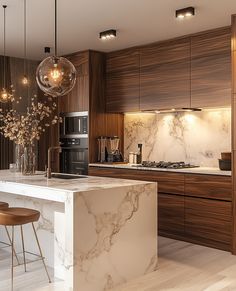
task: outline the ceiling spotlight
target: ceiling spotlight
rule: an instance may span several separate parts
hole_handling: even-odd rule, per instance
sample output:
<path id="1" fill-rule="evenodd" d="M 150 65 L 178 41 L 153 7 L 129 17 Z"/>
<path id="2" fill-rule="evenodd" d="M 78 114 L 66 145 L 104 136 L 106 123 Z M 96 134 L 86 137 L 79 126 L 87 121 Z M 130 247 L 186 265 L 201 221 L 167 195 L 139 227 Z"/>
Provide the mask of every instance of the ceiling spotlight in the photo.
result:
<path id="1" fill-rule="evenodd" d="M 196 15 L 195 14 L 195 8 L 193 7 L 188 7 L 186 8 L 181 9 L 177 10 L 176 11 L 176 18 L 182 19 L 185 18 L 192 16 Z"/>
<path id="2" fill-rule="evenodd" d="M 115 29 L 111 29 L 109 30 L 105 30 L 107 31 L 100 32 L 99 37 L 101 40 L 107 40 L 115 38 L 117 33 Z"/>

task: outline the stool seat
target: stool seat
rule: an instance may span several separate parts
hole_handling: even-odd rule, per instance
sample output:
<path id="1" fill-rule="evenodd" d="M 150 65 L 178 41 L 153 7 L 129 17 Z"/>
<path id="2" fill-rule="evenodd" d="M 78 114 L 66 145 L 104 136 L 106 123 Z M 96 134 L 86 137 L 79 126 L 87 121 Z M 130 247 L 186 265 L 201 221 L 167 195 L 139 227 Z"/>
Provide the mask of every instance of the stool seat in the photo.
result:
<path id="1" fill-rule="evenodd" d="M 40 216 L 40 212 L 36 210 L 32 209 L 24 208 L 11 207 L 3 210 L 0 209 L 0 225 L 10 226 L 21 225 L 38 221 Z"/>
<path id="2" fill-rule="evenodd" d="M 1 202 L 0 200 L 0 210 L 5 209 L 9 207 L 9 204 L 5 202 Z"/>

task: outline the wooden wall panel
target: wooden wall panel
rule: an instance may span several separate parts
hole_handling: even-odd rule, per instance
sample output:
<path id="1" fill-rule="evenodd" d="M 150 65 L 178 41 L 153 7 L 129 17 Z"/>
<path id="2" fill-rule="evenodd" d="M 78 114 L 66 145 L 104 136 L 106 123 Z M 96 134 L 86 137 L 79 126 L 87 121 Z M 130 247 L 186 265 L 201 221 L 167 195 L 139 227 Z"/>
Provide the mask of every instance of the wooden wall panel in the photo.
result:
<path id="1" fill-rule="evenodd" d="M 141 48 L 140 57 L 140 110 L 180 108 L 190 107 L 190 38 L 184 38 L 151 45 Z"/>
<path id="2" fill-rule="evenodd" d="M 121 143 L 120 148 L 123 154 L 123 138 L 124 122 L 124 118 L 123 114 L 110 113 L 106 113 L 105 88 L 105 54 L 103 53 L 90 51 L 90 90 L 89 127 L 89 159 L 90 163 L 98 161 L 98 149 L 97 138 L 100 136 L 112 136 L 116 135 L 120 137 Z"/>
<path id="3" fill-rule="evenodd" d="M 191 37 L 191 103 L 192 107 L 207 107 L 230 106 L 231 102 L 231 52 L 230 48 L 231 34 L 231 28 L 221 28 L 200 34 Z"/>
<path id="4" fill-rule="evenodd" d="M 232 15 L 232 35 L 231 40 L 232 62 L 232 100 L 231 98 L 232 106 L 232 161 L 233 167 L 232 167 L 233 195 L 233 206 L 232 204 L 233 212 L 233 217 L 232 238 L 232 251 L 235 255 L 236 253 L 236 162 L 236 132 L 235 134 L 236 126 L 236 15 Z"/>

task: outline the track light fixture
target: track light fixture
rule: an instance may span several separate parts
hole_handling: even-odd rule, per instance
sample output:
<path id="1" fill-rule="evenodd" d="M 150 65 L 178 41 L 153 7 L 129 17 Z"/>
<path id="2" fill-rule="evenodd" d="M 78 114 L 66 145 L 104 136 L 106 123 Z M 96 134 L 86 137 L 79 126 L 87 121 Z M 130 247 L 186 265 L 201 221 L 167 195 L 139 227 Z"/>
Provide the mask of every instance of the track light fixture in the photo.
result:
<path id="1" fill-rule="evenodd" d="M 176 10 L 176 18 L 180 19 L 187 18 L 187 17 L 194 16 L 195 14 L 195 8 L 193 7 L 187 7 L 182 9 Z"/>

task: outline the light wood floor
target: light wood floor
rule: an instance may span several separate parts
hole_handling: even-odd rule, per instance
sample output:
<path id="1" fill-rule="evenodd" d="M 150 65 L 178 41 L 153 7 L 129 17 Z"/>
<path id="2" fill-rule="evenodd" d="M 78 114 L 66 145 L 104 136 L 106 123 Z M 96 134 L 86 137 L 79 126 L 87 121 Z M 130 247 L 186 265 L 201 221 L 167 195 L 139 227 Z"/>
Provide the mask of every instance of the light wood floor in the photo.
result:
<path id="1" fill-rule="evenodd" d="M 226 252 L 169 239 L 160 237 L 159 240 L 159 267 L 158 271 L 135 280 L 121 287 L 117 288 L 113 291 L 199 291 L 236 291 L 236 257 Z M 15 291 L 28 291 L 32 290 L 41 291 L 64 291 L 63 282 L 56 282 L 52 284 L 48 284 L 44 273 L 40 263 L 39 262 L 29 265 L 29 271 L 25 274 L 20 266 L 16 271 L 15 284 Z M 10 262 L 8 257 L 9 255 L 0 250 L 0 291 L 6 291 L 10 290 L 9 286 L 10 270 L 6 267 Z"/>

